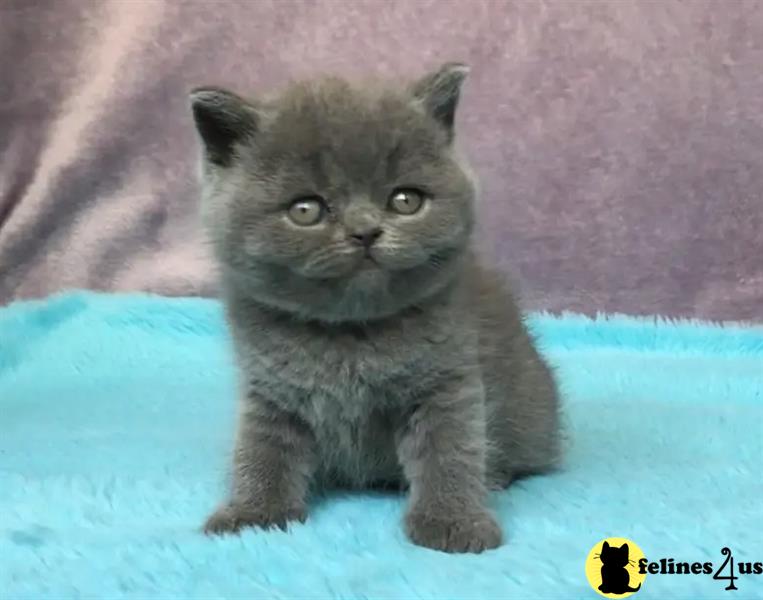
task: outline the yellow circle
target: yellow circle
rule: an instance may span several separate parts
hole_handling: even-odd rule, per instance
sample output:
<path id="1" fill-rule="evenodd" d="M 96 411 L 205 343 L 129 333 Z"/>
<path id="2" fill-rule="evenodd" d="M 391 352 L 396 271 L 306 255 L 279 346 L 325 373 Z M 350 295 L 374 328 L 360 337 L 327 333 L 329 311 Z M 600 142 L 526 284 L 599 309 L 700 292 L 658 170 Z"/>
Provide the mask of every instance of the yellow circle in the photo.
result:
<path id="1" fill-rule="evenodd" d="M 646 577 L 646 573 L 639 573 L 639 561 L 646 558 L 640 547 L 632 541 L 625 538 L 611 537 L 598 542 L 590 551 L 585 562 L 585 571 L 588 582 L 597 593 L 606 598 L 625 598 L 639 591 Z"/>

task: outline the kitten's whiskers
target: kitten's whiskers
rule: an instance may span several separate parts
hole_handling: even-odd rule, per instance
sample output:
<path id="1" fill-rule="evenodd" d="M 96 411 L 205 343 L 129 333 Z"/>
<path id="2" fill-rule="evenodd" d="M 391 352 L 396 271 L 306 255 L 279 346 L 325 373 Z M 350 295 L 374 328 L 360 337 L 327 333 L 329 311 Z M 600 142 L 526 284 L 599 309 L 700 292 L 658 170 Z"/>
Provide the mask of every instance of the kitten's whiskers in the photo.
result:
<path id="1" fill-rule="evenodd" d="M 357 253 L 354 249 L 350 249 L 342 245 L 336 244 L 322 249 L 313 255 L 305 264 L 302 268 L 302 271 L 309 274 L 314 274 L 320 271 L 324 271 L 333 267 L 338 266 L 337 263 L 347 264 L 346 258 Z"/>

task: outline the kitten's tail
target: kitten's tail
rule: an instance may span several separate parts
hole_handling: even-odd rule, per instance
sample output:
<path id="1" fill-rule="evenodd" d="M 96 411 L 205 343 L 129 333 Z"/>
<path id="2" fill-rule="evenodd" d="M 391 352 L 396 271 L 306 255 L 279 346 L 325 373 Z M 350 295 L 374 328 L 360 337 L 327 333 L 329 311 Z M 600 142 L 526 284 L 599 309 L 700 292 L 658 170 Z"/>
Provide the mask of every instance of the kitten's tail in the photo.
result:
<path id="1" fill-rule="evenodd" d="M 632 588 L 628 587 L 626 588 L 628 592 L 635 592 L 641 589 L 641 584 L 640 582 L 636 588 Z"/>

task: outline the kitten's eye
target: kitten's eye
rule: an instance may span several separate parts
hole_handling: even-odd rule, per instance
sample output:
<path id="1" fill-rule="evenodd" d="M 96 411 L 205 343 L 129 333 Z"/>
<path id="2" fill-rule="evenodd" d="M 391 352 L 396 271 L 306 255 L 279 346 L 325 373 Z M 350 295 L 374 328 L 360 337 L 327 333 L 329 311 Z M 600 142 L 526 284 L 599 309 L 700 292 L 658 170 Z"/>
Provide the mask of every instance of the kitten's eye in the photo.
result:
<path id="1" fill-rule="evenodd" d="M 423 205 L 424 201 L 424 196 L 422 192 L 414 189 L 398 189 L 393 192 L 389 200 L 389 205 L 390 209 L 399 214 L 406 215 L 412 215 L 419 211 Z"/>
<path id="2" fill-rule="evenodd" d="M 288 215 L 291 221 L 300 226 L 311 226 L 316 224 L 322 220 L 325 210 L 325 205 L 322 199 L 318 196 L 302 198 L 297 200 L 288 208 Z"/>

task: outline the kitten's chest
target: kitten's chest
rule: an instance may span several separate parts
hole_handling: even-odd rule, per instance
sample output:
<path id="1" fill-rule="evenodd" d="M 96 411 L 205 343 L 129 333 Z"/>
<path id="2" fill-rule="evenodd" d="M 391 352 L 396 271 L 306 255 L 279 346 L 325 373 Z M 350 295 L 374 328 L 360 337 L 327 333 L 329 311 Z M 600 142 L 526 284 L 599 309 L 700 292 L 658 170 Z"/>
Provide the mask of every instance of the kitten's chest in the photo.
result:
<path id="1" fill-rule="evenodd" d="M 287 321 L 263 322 L 254 327 L 236 331 L 238 351 L 246 384 L 255 388 L 258 395 L 298 415 L 308 423 L 315 434 L 320 456 L 320 479 L 353 485 L 372 480 L 396 481 L 400 475 L 395 450 L 395 434 L 410 406 L 437 385 L 438 381 L 461 361 L 457 349 L 461 345 L 449 321 L 401 320 L 393 323 L 366 327 L 330 328 Z"/>
<path id="2" fill-rule="evenodd" d="M 328 327 L 290 322 L 265 324 L 260 333 L 247 344 L 247 369 L 272 387 L 284 402 L 297 403 L 305 410 L 327 417 L 335 413 L 349 417 L 366 415 L 370 410 L 405 401 L 422 387 L 428 386 L 441 374 L 443 363 L 440 357 L 448 335 L 445 329 L 425 321 L 401 321 L 389 324 L 351 327 Z"/>

